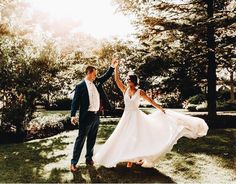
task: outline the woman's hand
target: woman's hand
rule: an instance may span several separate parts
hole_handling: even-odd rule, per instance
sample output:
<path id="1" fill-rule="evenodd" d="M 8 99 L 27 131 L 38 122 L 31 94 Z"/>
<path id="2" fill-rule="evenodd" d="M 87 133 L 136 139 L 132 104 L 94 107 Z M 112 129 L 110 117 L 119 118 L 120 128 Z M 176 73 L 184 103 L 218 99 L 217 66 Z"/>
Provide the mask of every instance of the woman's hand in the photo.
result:
<path id="1" fill-rule="evenodd" d="M 159 105 L 151 98 L 148 96 L 147 95 L 142 89 L 140 92 L 141 97 L 145 100 L 149 102 L 156 108 L 160 110 L 164 113 L 165 113 L 165 110 Z"/>
<path id="2" fill-rule="evenodd" d="M 164 109 L 162 108 L 159 109 L 164 113 L 166 113 Z"/>
<path id="3" fill-rule="evenodd" d="M 116 83 L 118 87 L 122 92 L 123 94 L 126 90 L 126 87 L 120 79 L 119 74 L 119 69 L 118 64 L 119 66 L 119 60 L 115 58 L 112 60 L 113 65 L 115 68 L 115 73 L 114 78 Z"/>
<path id="4" fill-rule="evenodd" d="M 117 58 L 113 58 L 112 61 L 111 65 L 114 69 L 115 68 L 119 65 L 119 60 Z"/>

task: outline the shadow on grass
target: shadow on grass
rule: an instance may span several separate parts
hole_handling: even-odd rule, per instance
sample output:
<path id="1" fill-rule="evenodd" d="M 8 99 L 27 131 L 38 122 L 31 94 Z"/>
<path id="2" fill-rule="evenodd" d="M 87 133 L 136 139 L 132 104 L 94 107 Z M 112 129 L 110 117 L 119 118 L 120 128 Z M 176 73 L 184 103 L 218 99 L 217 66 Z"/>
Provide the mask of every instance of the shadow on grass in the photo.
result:
<path id="1" fill-rule="evenodd" d="M 0 182 L 4 183 L 8 182 L 15 183 L 19 182 L 24 183 L 32 182 L 33 183 L 38 182 L 45 183 L 43 182 L 57 183 L 66 182 L 83 183 L 87 182 L 92 183 L 112 183 L 116 182 L 121 183 L 173 183 L 173 180 L 177 182 L 176 176 L 182 176 L 180 172 L 185 173 L 184 177 L 187 179 L 193 179 L 197 181 L 201 181 L 203 167 L 205 165 L 199 166 L 199 157 L 194 154 L 205 154 L 207 159 L 216 156 L 222 158 L 223 166 L 232 169 L 236 170 L 236 165 L 234 164 L 236 156 L 235 142 L 236 140 L 236 129 L 217 129 L 209 131 L 207 136 L 193 140 L 194 139 L 181 138 L 174 147 L 172 152 L 168 153 L 165 158 L 166 162 L 161 162 L 157 164 L 158 170 L 154 168 L 149 169 L 134 165 L 133 167 L 128 169 L 124 163 L 119 164 L 116 168 L 94 167 L 87 167 L 84 165 L 79 165 L 79 171 L 73 174 L 68 169 L 62 165 L 62 169 L 60 164 L 56 165 L 52 164 L 51 168 L 46 172 L 47 176 L 45 176 L 45 167 L 53 163 L 57 163 L 64 159 L 68 159 L 67 146 L 73 143 L 66 138 L 71 138 L 71 135 L 51 138 L 30 142 L 15 144 L 0 145 Z M 105 125 L 100 127 L 98 138 L 99 143 L 103 143 L 110 135 L 116 126 Z M 170 174 L 169 170 L 173 170 L 174 174 Z M 163 172 L 162 167 L 167 169 Z M 168 176 L 162 173 L 169 173 Z M 207 162 L 201 162 L 204 164 Z"/>
<path id="2" fill-rule="evenodd" d="M 98 132 L 97 139 L 96 143 L 98 144 L 102 144 L 105 143 L 105 142 L 110 136 L 114 130 L 116 126 L 117 125 L 103 125 L 103 124 L 99 126 L 99 130 Z"/>
<path id="3" fill-rule="evenodd" d="M 218 164 L 218 167 L 223 169 L 225 168 L 230 169 L 236 171 L 236 164 L 236 129 L 230 128 L 228 129 L 210 129 L 207 135 L 201 138 L 195 139 L 181 138 L 178 142 L 174 147 L 171 152 L 166 155 L 163 162 L 158 163 L 156 168 L 162 170 L 164 166 L 166 172 L 164 173 L 173 172 L 171 176 L 180 176 L 186 178 L 186 180 L 201 181 L 202 177 L 206 177 L 203 173 L 203 169 L 208 167 L 203 164 L 209 164 L 209 167 L 214 167 L 214 163 Z M 113 131 L 116 125 L 102 125 L 100 127 L 97 142 L 99 144 L 103 144 Z M 110 181 L 117 181 L 113 177 Z M 151 182 L 150 180 L 146 182 Z M 109 175 L 112 177 L 112 174 Z M 120 176 L 116 176 L 117 178 Z"/>
<path id="4" fill-rule="evenodd" d="M 236 169 L 236 165 L 231 163 L 234 163 L 236 158 L 236 129 L 214 129 L 209 131 L 207 135 L 207 136 L 200 138 L 194 140 L 194 139 L 181 138 L 178 142 L 177 145 L 174 146 L 173 151 L 175 151 L 188 158 L 190 152 L 191 153 L 201 153 L 205 154 L 209 156 L 215 156 L 220 157 L 223 161 L 223 166 L 228 168 L 231 169 Z M 190 164 L 194 165 L 195 160 L 192 158 L 187 159 L 189 160 Z"/>
<path id="5" fill-rule="evenodd" d="M 138 183 L 170 183 L 174 183 L 172 179 L 153 168 L 143 168 L 139 166 L 134 165 L 132 168 L 127 168 L 125 163 L 120 163 L 116 168 L 94 167 L 89 167 L 83 166 L 79 167 L 79 171 L 73 174 L 73 178 L 72 182 L 79 183 L 83 182 L 98 183 Z M 88 180 L 85 179 L 87 178 Z"/>
<path id="6" fill-rule="evenodd" d="M 14 183 L 19 182 L 23 183 L 30 182 L 48 182 L 43 178 L 42 173 L 44 166 L 50 163 L 57 162 L 67 156 L 63 154 L 55 156 L 53 154 L 55 150 L 60 150 L 64 149 L 68 143 L 63 142 L 64 137 L 58 137 L 60 138 L 55 138 L 48 140 L 47 139 L 34 142 L 28 142 L 16 144 L 10 144 L 0 145 L 0 163 L 1 167 L 0 172 L 0 182 L 9 182 Z M 52 156 L 48 157 L 51 153 Z"/>

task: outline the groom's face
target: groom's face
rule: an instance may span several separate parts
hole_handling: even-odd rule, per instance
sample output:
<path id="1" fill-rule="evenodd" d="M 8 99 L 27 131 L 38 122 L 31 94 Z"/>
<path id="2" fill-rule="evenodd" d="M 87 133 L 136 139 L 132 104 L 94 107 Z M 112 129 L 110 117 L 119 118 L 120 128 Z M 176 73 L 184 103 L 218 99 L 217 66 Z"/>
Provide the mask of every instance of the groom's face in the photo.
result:
<path id="1" fill-rule="evenodd" d="M 97 75 L 97 70 L 92 70 L 94 71 L 90 73 L 91 79 L 94 81 L 96 79 Z"/>

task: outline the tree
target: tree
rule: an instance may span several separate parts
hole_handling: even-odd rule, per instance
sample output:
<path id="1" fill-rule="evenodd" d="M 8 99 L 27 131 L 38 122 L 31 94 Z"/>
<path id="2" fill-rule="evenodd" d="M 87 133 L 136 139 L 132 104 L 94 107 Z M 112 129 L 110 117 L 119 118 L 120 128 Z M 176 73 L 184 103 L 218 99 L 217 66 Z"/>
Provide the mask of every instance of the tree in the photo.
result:
<path id="1" fill-rule="evenodd" d="M 224 27 L 217 29 L 215 34 L 216 36 L 216 43 L 218 46 L 216 49 L 216 54 L 217 52 L 216 59 L 217 63 L 219 67 L 219 70 L 224 70 L 226 69 L 228 71 L 229 75 L 225 74 L 223 76 L 219 76 L 219 78 L 223 80 L 226 84 L 230 86 L 230 98 L 229 102 L 232 103 L 236 103 L 235 98 L 235 92 L 234 87 L 235 89 L 236 84 L 234 76 L 236 69 L 236 51 L 235 49 L 236 45 L 236 41 L 235 34 L 236 24 L 233 24 L 226 27 Z M 227 11 L 232 12 L 235 8 L 235 2 L 232 1 L 226 8 Z"/>
<path id="2" fill-rule="evenodd" d="M 207 36 L 208 56 L 208 78 L 207 76 L 208 82 L 208 118 L 210 123 L 212 124 L 215 122 L 216 114 L 216 67 L 217 67 L 215 59 L 215 26 L 211 24 L 210 24 L 208 25 L 207 26 Z M 207 0 L 206 2 L 207 6 L 207 10 L 208 20 L 212 19 L 214 15 L 214 0 Z"/>
<path id="3" fill-rule="evenodd" d="M 211 1 L 193 0 L 187 3 L 177 4 L 161 1 L 133 1 L 115 0 L 120 5 L 119 8 L 124 12 L 128 14 L 133 14 L 136 18 L 136 25 L 139 31 L 138 36 L 139 40 L 148 45 L 148 49 L 144 49 L 148 53 L 150 53 L 153 46 L 157 40 L 160 42 L 160 46 L 166 48 L 165 43 L 163 46 L 162 42 L 168 42 L 169 45 L 173 45 L 176 41 L 187 39 L 185 38 L 196 40 L 196 42 L 201 51 L 199 53 L 199 49 L 193 50 L 191 48 L 193 44 L 189 47 L 180 43 L 179 46 L 183 50 L 187 52 L 188 51 L 192 57 L 191 62 L 195 62 L 199 64 L 202 61 L 207 61 L 208 64 L 203 66 L 207 67 L 208 91 L 208 104 L 209 124 L 213 125 L 216 114 L 216 72 L 215 54 L 218 56 L 218 53 L 215 53 L 215 49 L 219 47 L 219 43 L 215 45 L 215 32 L 222 28 L 232 25 L 236 19 L 235 14 L 231 13 L 235 8 L 228 12 L 225 8 L 232 1 Z M 161 58 L 166 58 L 162 51 L 157 52 Z M 169 54 L 169 58 L 171 58 L 174 64 L 177 59 Z M 178 56 L 184 60 L 184 57 Z M 170 50 L 174 51 L 171 47 Z M 213 10 L 215 14 L 213 15 Z"/>
<path id="4" fill-rule="evenodd" d="M 1 41 L 0 54 L 1 52 L 0 58 L 2 62 L 0 67 L 1 73 L 0 77 L 2 82 L 0 87 L 4 101 L 4 105 L 2 109 L 1 126 L 5 134 L 10 133 L 14 130 L 17 137 L 20 141 L 20 138 L 24 138 L 25 134 L 24 134 L 26 125 L 30 121 L 35 110 L 36 100 L 42 99 L 42 95 L 54 91 L 58 89 L 55 85 L 57 79 L 57 75 L 59 71 L 63 69 L 60 64 L 58 60 L 58 54 L 54 52 L 54 53 L 48 49 L 48 44 L 41 50 L 33 45 L 30 40 L 26 40 L 19 37 L 10 38 L 5 38 L 5 42 Z"/>
<path id="5" fill-rule="evenodd" d="M 27 6 L 19 1 L 18 1 L 6 1 L 1 2 L 5 9 L 1 9 L 1 13 L 0 32 L 1 32 L 0 39 L 0 88 L 1 100 L 4 104 L 1 108 L 1 116 L 0 135 L 2 141 L 4 136 L 15 135 L 15 139 L 19 141 L 25 137 L 25 128 L 27 124 L 32 118 L 32 116 L 36 108 L 36 100 L 40 100 L 43 95 L 58 90 L 58 86 L 60 85 L 60 81 L 57 81 L 57 76 L 60 71 L 65 69 L 65 65 L 59 59 L 59 54 L 55 45 L 52 41 L 48 39 L 40 44 L 36 44 L 33 40 L 28 38 L 29 31 L 29 27 L 25 25 L 23 27 L 21 24 L 23 20 L 19 18 L 24 14 L 23 7 Z"/>
<path id="6" fill-rule="evenodd" d="M 137 69 L 137 65 L 139 65 L 139 56 L 137 55 L 135 47 L 132 42 L 126 42 L 119 40 L 115 39 L 109 42 L 104 42 L 102 43 L 100 48 L 99 48 L 94 51 L 94 55 L 96 59 L 96 64 L 94 65 L 98 67 L 100 73 L 104 72 L 111 63 L 111 62 L 114 57 L 119 57 L 117 58 L 121 60 L 120 67 L 120 74 L 123 81 L 125 81 L 125 79 L 129 71 L 133 72 L 138 73 Z M 123 96 L 119 89 L 116 86 L 115 82 L 112 77 L 112 79 L 105 83 L 104 86 L 106 92 L 109 99 L 110 102 L 111 100 L 113 107 L 114 105 L 119 103 L 121 106 L 120 102 L 123 102 Z"/>

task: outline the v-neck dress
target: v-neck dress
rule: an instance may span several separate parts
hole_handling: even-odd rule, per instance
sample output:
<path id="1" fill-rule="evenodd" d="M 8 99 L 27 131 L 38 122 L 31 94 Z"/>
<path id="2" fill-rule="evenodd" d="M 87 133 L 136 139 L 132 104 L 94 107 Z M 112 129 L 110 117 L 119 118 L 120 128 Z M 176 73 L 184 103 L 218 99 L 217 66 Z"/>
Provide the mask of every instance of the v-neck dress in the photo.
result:
<path id="1" fill-rule="evenodd" d="M 167 109 L 165 114 L 161 110 L 157 110 L 152 113 L 147 115 L 139 109 L 140 99 L 140 88 L 130 97 L 127 89 L 124 95 L 125 108 L 122 116 L 114 131 L 105 143 L 95 154 L 93 157 L 94 162 L 105 167 L 115 167 L 120 162 L 135 162 L 142 160 L 143 162 L 142 167 L 152 167 L 168 152 L 172 149 L 173 145 L 177 143 L 177 140 L 182 137 L 195 138 L 201 137 L 207 135 L 208 127 L 203 119 L 186 115 Z"/>

